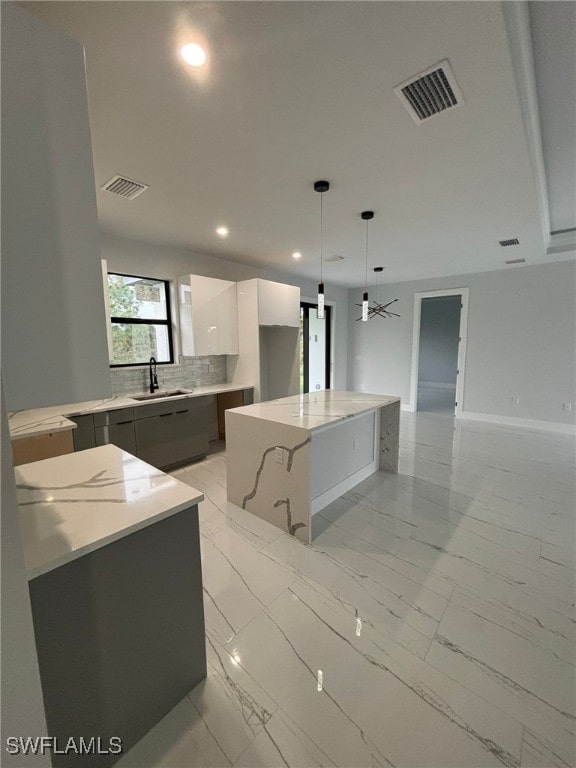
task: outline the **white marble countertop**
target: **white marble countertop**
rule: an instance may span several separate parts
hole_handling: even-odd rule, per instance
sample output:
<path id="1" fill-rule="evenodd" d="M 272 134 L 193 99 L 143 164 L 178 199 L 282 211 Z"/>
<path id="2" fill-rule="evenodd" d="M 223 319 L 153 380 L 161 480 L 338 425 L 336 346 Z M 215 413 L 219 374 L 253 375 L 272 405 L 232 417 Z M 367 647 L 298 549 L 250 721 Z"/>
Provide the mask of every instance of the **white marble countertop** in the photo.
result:
<path id="1" fill-rule="evenodd" d="M 348 418 L 400 401 L 400 397 L 346 391 L 328 390 L 288 397 L 233 409 L 234 414 L 239 414 L 287 425 L 299 427 L 311 431 L 317 430 Z"/>
<path id="2" fill-rule="evenodd" d="M 34 578 L 198 503 L 204 499 L 203 494 L 113 445 L 99 447 L 19 466 L 15 469 L 25 561 L 28 579 Z"/>
<path id="3" fill-rule="evenodd" d="M 143 406 L 157 401 L 153 400 L 143 401 L 136 400 L 129 395 L 119 395 L 110 398 L 29 409 L 12 412 L 8 414 L 9 429 L 12 440 L 37 436 L 76 428 L 76 424 L 67 417 L 74 415 L 80 415 L 93 412 L 106 411 L 122 408 Z M 177 388 L 186 393 L 181 395 L 176 395 L 164 400 L 173 400 L 210 395 L 253 388 L 252 384 L 228 384 L 221 384 L 201 386 L 193 389 Z"/>

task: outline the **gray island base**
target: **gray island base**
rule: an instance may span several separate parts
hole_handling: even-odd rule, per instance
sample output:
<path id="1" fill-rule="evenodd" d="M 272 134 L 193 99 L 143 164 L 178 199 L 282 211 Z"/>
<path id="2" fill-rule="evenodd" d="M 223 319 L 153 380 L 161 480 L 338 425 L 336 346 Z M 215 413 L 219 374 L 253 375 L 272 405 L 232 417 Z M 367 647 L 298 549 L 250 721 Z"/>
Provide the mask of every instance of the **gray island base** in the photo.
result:
<path id="1" fill-rule="evenodd" d="M 108 768 L 122 756 L 108 748 L 121 740 L 124 754 L 138 741 L 206 676 L 205 634 L 197 502 L 204 498 L 201 493 L 111 445 L 17 467 L 21 524 L 48 732 L 62 752 L 72 736 L 76 744 L 100 738 L 101 749 L 89 754 L 52 754 L 52 766 Z"/>
<path id="2" fill-rule="evenodd" d="M 400 399 L 396 397 L 330 390 L 289 397 L 226 411 L 227 488 L 229 501 L 273 524 L 304 542 L 310 543 L 312 535 L 312 516 L 376 471 L 398 472 L 398 464 Z"/>

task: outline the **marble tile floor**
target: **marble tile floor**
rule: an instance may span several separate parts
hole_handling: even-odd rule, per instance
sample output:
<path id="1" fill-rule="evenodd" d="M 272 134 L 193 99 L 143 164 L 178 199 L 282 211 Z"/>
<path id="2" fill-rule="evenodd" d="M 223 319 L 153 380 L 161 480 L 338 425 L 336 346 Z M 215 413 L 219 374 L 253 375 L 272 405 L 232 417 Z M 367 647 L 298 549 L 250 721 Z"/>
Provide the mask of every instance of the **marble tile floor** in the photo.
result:
<path id="1" fill-rule="evenodd" d="M 570 436 L 461 421 L 440 414 L 402 414 L 400 473 L 396 476 L 378 472 L 315 517 L 315 541 L 310 547 L 226 502 L 226 459 L 221 445 L 204 461 L 173 473 L 204 492 L 206 499 L 200 509 L 209 676 L 117 764 L 122 768 L 232 766 L 301 766 L 464 768 L 488 767 L 571 768 L 575 765 L 575 507 L 574 440 Z"/>

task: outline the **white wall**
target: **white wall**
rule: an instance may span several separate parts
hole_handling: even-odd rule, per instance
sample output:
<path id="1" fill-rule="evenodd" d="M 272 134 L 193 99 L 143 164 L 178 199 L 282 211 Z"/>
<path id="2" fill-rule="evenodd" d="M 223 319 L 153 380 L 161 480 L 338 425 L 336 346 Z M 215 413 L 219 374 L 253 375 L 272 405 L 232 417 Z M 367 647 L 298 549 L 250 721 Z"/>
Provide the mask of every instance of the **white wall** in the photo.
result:
<path id="1" fill-rule="evenodd" d="M 110 384 L 96 204 L 83 53 L 82 47 L 13 3 L 2 3 L 2 178 L 2 344 L 4 384 L 8 410 L 104 397 L 110 395 Z"/>
<path id="2" fill-rule="evenodd" d="M 420 340 L 419 349 L 418 384 L 443 384 L 455 388 L 457 376 L 461 296 L 453 297 L 448 296 L 423 299 L 421 307 Z"/>
<path id="3" fill-rule="evenodd" d="M 102 258 L 107 259 L 109 272 L 117 271 L 128 274 L 141 274 L 146 276 L 174 280 L 185 274 L 194 274 L 236 281 L 261 278 L 299 286 L 301 290 L 301 298 L 311 298 L 315 296 L 317 285 L 309 281 L 301 280 L 288 272 L 261 268 L 223 259 L 195 253 L 185 249 L 121 238 L 102 231 L 101 238 Z M 346 389 L 347 378 L 348 290 L 326 283 L 326 296 L 327 302 L 333 303 L 333 345 L 334 389 Z"/>
<path id="4" fill-rule="evenodd" d="M 477 274 L 385 285 L 381 291 L 383 299 L 400 299 L 394 306 L 401 318 L 370 320 L 368 324 L 356 323 L 353 302 L 359 301 L 360 291 L 349 291 L 349 384 L 351 388 L 400 396 L 404 405 L 409 402 L 414 308 L 414 293 L 469 286 L 468 336 L 463 407 L 465 412 L 558 423 L 566 425 L 574 424 L 575 405 L 570 412 L 562 410 L 563 402 L 573 402 L 575 389 L 575 314 L 576 280 L 575 263 L 571 261 L 541 266 L 528 266 Z M 521 398 L 517 406 L 510 401 L 513 397 Z"/>
<path id="5" fill-rule="evenodd" d="M 49 756 L 33 756 L 11 755 L 5 751 L 7 736 L 42 736 L 47 734 L 27 579 L 25 570 L 11 449 L 3 395 L 2 391 L 1 403 L 2 471 L 1 494 L 1 641 L 1 766 L 49 766 L 51 762 Z"/>

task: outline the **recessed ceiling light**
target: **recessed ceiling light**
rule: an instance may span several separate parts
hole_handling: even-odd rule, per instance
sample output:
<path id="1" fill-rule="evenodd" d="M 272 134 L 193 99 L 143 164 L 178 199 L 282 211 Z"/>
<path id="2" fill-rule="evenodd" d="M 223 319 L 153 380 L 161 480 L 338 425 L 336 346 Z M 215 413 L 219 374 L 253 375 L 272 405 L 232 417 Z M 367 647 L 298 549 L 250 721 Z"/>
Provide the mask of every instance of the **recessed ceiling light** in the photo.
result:
<path id="1" fill-rule="evenodd" d="M 299 252 L 297 251 L 292 254 L 293 259 L 298 260 L 302 257 L 302 254 Z"/>
<path id="2" fill-rule="evenodd" d="M 229 233 L 229 231 L 227 227 L 223 226 L 219 226 L 218 228 L 217 226 L 216 233 L 221 237 L 227 237 Z"/>
<path id="3" fill-rule="evenodd" d="M 180 52 L 181 58 L 188 64 L 194 67 L 201 67 L 206 61 L 207 57 L 203 48 L 199 44 L 190 43 L 181 47 Z"/>

